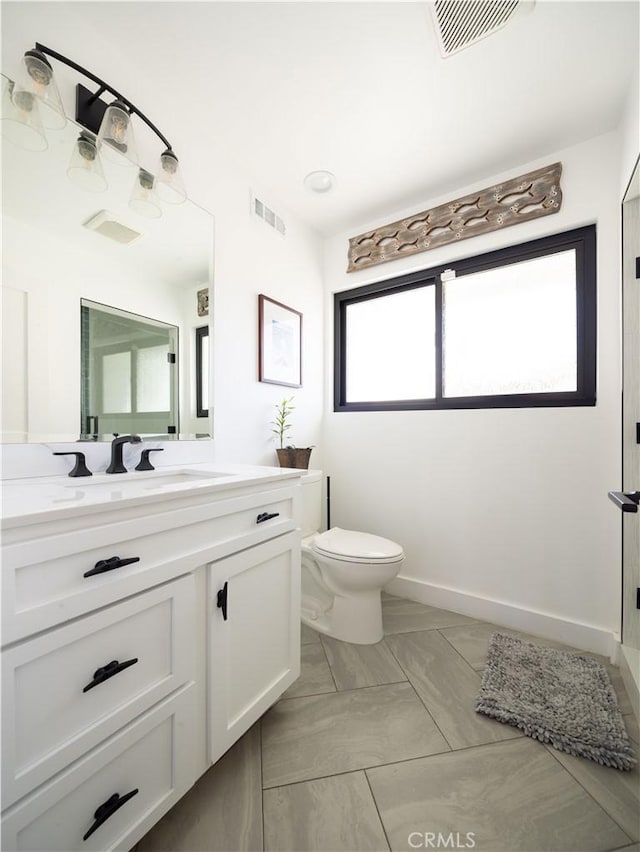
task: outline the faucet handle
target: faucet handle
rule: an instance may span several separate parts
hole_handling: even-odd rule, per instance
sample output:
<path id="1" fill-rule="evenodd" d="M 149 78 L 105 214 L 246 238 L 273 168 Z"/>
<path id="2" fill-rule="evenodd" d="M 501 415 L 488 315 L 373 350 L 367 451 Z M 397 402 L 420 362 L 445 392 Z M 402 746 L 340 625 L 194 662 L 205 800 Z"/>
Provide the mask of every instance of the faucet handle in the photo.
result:
<path id="1" fill-rule="evenodd" d="M 142 450 L 141 458 L 138 464 L 136 465 L 135 470 L 142 471 L 146 471 L 155 470 L 154 466 L 150 463 L 149 454 L 152 452 L 158 452 L 163 451 L 164 448 L 149 448 Z"/>
<path id="2" fill-rule="evenodd" d="M 67 452 L 53 452 L 53 455 L 61 456 L 64 455 L 72 455 L 76 457 L 75 465 L 68 475 L 70 477 L 78 477 L 89 476 L 93 475 L 86 465 L 84 453 L 77 451 L 71 451 Z"/>

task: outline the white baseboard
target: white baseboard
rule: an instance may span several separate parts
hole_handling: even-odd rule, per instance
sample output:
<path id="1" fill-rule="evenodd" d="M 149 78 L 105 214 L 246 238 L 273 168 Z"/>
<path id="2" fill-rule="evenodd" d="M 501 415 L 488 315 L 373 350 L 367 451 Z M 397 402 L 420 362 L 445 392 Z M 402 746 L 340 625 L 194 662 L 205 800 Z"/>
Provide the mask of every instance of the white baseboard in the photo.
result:
<path id="1" fill-rule="evenodd" d="M 636 718 L 640 725 L 640 651 L 617 642 L 617 651 L 616 664 L 619 666 L 622 678 Z"/>
<path id="2" fill-rule="evenodd" d="M 601 654 L 617 662 L 617 637 L 613 632 L 586 624 L 565 619 L 558 616 L 521 607 L 513 604 L 490 599 L 415 579 L 398 576 L 384 587 L 386 592 L 429 605 L 453 611 L 468 616 L 564 643 L 583 650 Z"/>

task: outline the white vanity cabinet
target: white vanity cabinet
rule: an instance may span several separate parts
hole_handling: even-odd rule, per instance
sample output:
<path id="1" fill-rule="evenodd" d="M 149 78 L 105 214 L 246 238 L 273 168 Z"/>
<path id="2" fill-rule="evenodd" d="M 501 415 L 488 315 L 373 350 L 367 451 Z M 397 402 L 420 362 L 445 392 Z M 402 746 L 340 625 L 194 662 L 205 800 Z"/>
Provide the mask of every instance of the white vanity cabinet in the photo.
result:
<path id="1" fill-rule="evenodd" d="M 298 534 L 290 533 L 211 564 L 209 568 L 209 644 L 208 713 L 210 761 L 214 762 L 270 707 L 299 674 L 300 622 L 300 549 Z"/>
<path id="2" fill-rule="evenodd" d="M 186 486 L 149 497 L 128 499 L 124 487 L 120 498 L 102 504 L 87 486 L 88 501 L 74 508 L 64 507 L 6 518 L 3 525 L 2 609 L 2 850 L 129 850 L 299 675 L 300 550 L 297 523 L 300 487 L 298 476 L 262 471 L 261 477 L 236 474 L 219 484 Z M 20 493 L 7 484 L 3 497 L 20 499 Z"/>

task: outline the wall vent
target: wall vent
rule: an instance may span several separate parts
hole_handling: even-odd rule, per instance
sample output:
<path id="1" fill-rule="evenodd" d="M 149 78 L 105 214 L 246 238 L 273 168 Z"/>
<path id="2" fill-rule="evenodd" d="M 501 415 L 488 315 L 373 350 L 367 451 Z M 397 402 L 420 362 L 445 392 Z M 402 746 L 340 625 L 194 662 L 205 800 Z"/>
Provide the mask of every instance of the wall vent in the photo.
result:
<path id="1" fill-rule="evenodd" d="M 140 237 L 141 233 L 128 227 L 121 222 L 117 220 L 116 216 L 108 211 L 102 210 L 83 223 L 83 227 L 96 232 L 105 237 L 121 244 L 129 244 Z"/>
<path id="2" fill-rule="evenodd" d="M 430 6 L 440 50 L 443 58 L 455 54 L 503 28 L 509 22 L 523 14 L 532 10 L 536 0 L 434 0 Z"/>
<path id="3" fill-rule="evenodd" d="M 251 197 L 251 209 L 253 214 L 262 220 L 283 236 L 286 234 L 286 227 L 283 219 L 279 216 L 261 200 L 252 194 Z"/>

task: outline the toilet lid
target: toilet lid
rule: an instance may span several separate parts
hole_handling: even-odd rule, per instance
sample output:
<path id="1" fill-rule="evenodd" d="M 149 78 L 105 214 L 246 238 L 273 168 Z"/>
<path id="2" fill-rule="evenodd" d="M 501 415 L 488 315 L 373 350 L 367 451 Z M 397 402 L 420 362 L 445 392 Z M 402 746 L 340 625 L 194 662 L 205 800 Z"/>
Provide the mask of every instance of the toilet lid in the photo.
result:
<path id="1" fill-rule="evenodd" d="M 393 541 L 377 536 L 361 532 L 346 530 L 336 527 L 316 536 L 311 548 L 323 554 L 341 559 L 368 562 L 384 562 L 397 561 L 405 556 L 402 547 Z"/>

